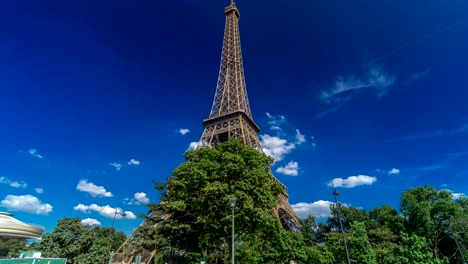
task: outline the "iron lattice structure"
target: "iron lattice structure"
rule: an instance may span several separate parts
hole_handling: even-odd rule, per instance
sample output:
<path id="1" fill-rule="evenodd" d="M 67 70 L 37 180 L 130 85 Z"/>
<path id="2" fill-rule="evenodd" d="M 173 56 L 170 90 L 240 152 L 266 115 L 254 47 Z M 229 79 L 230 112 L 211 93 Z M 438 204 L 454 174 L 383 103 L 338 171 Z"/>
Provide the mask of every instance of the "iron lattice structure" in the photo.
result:
<path id="1" fill-rule="evenodd" d="M 249 104 L 243 66 L 239 26 L 240 13 L 234 2 L 231 0 L 231 4 L 224 10 L 226 20 L 220 69 L 213 103 L 209 118 L 203 121 L 205 128 L 197 147 L 210 146 L 214 146 L 231 138 L 236 138 L 241 140 L 247 145 L 261 151 L 262 149 L 258 136 L 260 129 L 253 120 Z M 280 198 L 280 204 L 275 208 L 275 212 L 285 227 L 296 232 L 299 228 L 298 219 L 288 202 L 288 198 L 287 187 L 272 175 L 272 178 L 280 184 L 284 190 Z"/>
<path id="2" fill-rule="evenodd" d="M 208 119 L 203 122 L 205 129 L 199 142 L 199 146 L 214 146 L 232 137 L 240 139 L 247 145 L 260 149 L 260 143 L 257 135 L 260 129 L 253 120 L 250 109 L 244 75 L 240 38 L 238 22 L 240 15 L 239 11 L 232 1 L 230 5 L 225 8 L 226 23 L 219 75 L 213 105 Z"/>
<path id="3" fill-rule="evenodd" d="M 240 12 L 232 0 L 231 4 L 225 8 L 224 12 L 226 20 L 220 69 L 218 80 L 212 108 L 209 117 L 202 122 L 205 128 L 197 147 L 209 146 L 213 147 L 231 138 L 236 138 L 241 140 L 247 145 L 261 151 L 262 149 L 258 136 L 260 129 L 253 120 L 249 104 L 244 74 L 238 21 L 240 17 Z M 141 258 L 141 264 L 146 264 L 150 263 L 156 251 L 146 251 L 136 250 L 134 245 L 138 244 L 138 237 L 132 234 L 122 246 L 112 256 L 112 263 L 133 263 L 137 258 Z M 271 174 L 273 180 L 277 181 L 283 188 L 283 192 L 280 196 L 279 202 L 276 208 L 272 208 L 284 227 L 294 232 L 299 231 L 300 226 L 297 217 L 289 204 L 288 199 L 287 187 L 283 184 Z M 142 225 L 149 224 L 146 220 Z"/>

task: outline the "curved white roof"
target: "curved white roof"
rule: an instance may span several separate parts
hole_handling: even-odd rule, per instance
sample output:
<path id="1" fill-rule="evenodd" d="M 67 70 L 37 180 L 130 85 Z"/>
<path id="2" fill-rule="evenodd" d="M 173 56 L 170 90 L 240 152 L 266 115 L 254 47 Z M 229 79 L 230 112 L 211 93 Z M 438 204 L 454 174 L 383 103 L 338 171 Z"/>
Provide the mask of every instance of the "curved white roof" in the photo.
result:
<path id="1" fill-rule="evenodd" d="M 14 218 L 12 214 L 3 212 L 0 212 L 0 239 L 21 238 L 29 239 L 30 238 L 35 238 L 39 239 L 44 231 L 43 227 L 27 224 L 20 221 Z"/>

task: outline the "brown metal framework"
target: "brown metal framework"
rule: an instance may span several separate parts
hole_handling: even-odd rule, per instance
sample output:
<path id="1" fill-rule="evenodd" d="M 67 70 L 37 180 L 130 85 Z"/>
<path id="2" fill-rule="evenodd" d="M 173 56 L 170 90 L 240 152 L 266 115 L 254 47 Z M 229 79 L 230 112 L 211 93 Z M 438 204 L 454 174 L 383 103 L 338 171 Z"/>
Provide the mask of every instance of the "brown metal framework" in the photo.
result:
<path id="1" fill-rule="evenodd" d="M 225 28 L 223 45 L 219 75 L 212 107 L 209 118 L 203 121 L 205 128 L 197 147 L 210 146 L 214 146 L 231 138 L 238 138 L 248 145 L 262 152 L 262 148 L 258 136 L 260 129 L 253 120 L 249 104 L 243 66 L 240 37 L 238 21 L 240 17 L 240 12 L 232 0 L 231 4 L 225 8 L 226 23 Z M 288 202 L 288 198 L 287 187 L 283 184 L 272 174 L 272 178 L 280 184 L 283 189 L 283 193 L 280 197 L 280 204 L 275 208 L 275 212 L 280 219 L 284 227 L 293 231 L 298 231 L 299 227 L 298 219 Z"/>
<path id="2" fill-rule="evenodd" d="M 262 148 L 258 136 L 260 129 L 253 120 L 248 99 L 243 67 L 240 38 L 238 22 L 240 13 L 233 0 L 231 0 L 231 4 L 224 10 L 226 20 L 223 45 L 219 75 L 216 90 L 212 107 L 209 117 L 202 122 L 205 128 L 197 147 L 209 146 L 213 147 L 231 138 L 238 138 L 248 145 L 262 152 Z M 300 224 L 296 215 L 289 204 L 288 199 L 287 187 L 271 174 L 273 179 L 281 185 L 283 189 L 283 193 L 279 196 L 279 202 L 276 208 L 272 208 L 275 214 L 279 219 L 284 228 L 288 229 L 294 232 L 298 232 L 300 228 Z M 112 263 L 130 263 L 135 260 L 136 251 L 133 249 L 132 244 L 136 238 L 132 235 L 127 240 L 118 250 L 113 257 Z M 151 261 L 155 252 L 139 252 L 141 259 L 141 263 L 146 264 Z M 147 224 L 145 221 L 142 225 Z"/>
<path id="3" fill-rule="evenodd" d="M 219 75 L 215 94 L 211 111 L 208 119 L 203 122 L 205 129 L 201 137 L 199 146 L 214 146 L 230 138 L 237 138 L 242 140 L 245 144 L 261 150 L 259 139 L 257 135 L 260 129 L 253 121 L 249 104 L 244 74 L 238 22 L 240 13 L 232 0 L 230 5 L 225 8 L 225 14 L 226 20 L 222 52 Z"/>

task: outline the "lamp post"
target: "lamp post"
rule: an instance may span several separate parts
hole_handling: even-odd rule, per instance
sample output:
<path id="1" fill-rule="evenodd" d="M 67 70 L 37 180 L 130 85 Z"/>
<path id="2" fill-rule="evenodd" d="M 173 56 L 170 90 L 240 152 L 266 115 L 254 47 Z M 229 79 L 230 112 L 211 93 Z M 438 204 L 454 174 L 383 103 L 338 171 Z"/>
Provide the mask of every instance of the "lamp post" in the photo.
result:
<path id="1" fill-rule="evenodd" d="M 232 258 L 232 264 L 235 264 L 235 244 L 234 246 L 235 240 L 235 231 L 234 226 L 235 228 L 234 221 L 234 216 L 236 204 L 237 198 L 235 197 L 233 197 L 228 200 L 230 200 L 230 204 L 232 211 L 232 252 L 231 250 Z"/>
<path id="2" fill-rule="evenodd" d="M 340 205 L 338 204 L 337 197 L 339 194 L 334 186 L 335 185 L 332 185 L 333 189 L 333 194 L 335 199 L 335 203 L 337 207 L 337 212 L 341 230 L 342 237 L 344 245 L 348 264 L 351 264 L 350 257 L 347 245 L 347 243 L 343 227 L 340 210 Z"/>
<path id="3" fill-rule="evenodd" d="M 124 217 L 126 216 L 126 214 L 123 210 L 116 208 L 114 214 L 112 223 L 111 228 L 109 231 L 108 243 L 109 261 L 109 262 L 107 263 L 112 264 L 113 254 L 112 250 L 111 252 L 111 247 L 110 243 L 112 231 L 114 228 L 115 219 L 118 214 Z"/>

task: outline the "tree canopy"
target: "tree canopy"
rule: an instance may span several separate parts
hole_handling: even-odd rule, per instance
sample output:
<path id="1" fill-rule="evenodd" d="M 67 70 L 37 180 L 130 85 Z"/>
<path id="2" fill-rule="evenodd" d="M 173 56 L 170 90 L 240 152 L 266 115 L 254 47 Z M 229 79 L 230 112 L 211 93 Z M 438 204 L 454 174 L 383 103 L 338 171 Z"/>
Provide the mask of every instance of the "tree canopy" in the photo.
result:
<path id="1" fill-rule="evenodd" d="M 100 227 L 88 227 L 81 225 L 81 218 L 62 218 L 58 223 L 53 232 L 44 235 L 41 241 L 33 247 L 41 252 L 44 257 L 50 257 L 67 258 L 67 263 L 85 264 L 100 263 L 106 263 L 110 256 L 110 250 L 114 251 L 125 241 L 126 235 L 121 232 L 115 232 L 114 228 Z"/>
<path id="2" fill-rule="evenodd" d="M 283 229 L 273 210 L 278 205 L 278 196 L 282 191 L 280 185 L 273 179 L 269 168 L 272 163 L 271 158 L 237 140 L 232 139 L 213 148 L 203 148 L 193 151 L 189 151 L 184 154 L 186 161 L 176 168 L 166 184 L 156 184 L 161 195 L 159 204 L 149 204 L 150 210 L 156 215 L 167 215 L 169 218 L 151 218 L 147 221 L 161 222 L 154 232 L 153 246 L 158 246 L 161 250 L 176 249 L 188 259 L 194 261 L 201 256 L 215 259 L 226 259 L 231 247 L 231 230 L 232 222 L 231 209 L 229 201 L 230 197 L 237 197 L 237 202 L 234 210 L 235 220 L 235 242 L 238 247 L 236 254 L 240 261 L 247 263 L 265 263 L 269 261 L 283 262 L 295 259 L 306 259 L 301 234 L 294 234 Z M 164 241 L 157 241 L 156 236 L 165 237 Z"/>

